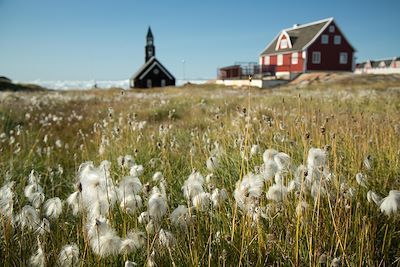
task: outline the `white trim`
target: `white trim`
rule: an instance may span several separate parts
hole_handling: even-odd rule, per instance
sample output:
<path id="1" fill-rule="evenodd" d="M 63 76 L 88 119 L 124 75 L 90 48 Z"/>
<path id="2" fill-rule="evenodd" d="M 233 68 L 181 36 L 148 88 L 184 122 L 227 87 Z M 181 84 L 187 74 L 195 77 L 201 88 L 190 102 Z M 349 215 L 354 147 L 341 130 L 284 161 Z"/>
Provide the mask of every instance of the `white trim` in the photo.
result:
<path id="1" fill-rule="evenodd" d="M 335 34 L 334 37 L 334 45 L 341 45 L 342 43 L 342 36 L 339 34 Z M 339 38 L 339 39 L 336 38 L 340 37 Z"/>
<path id="2" fill-rule="evenodd" d="M 312 40 L 304 46 L 303 47 L 302 49 L 304 50 L 308 48 L 309 46 L 315 42 L 315 41 L 325 30 L 333 21 L 333 18 L 330 18 L 326 20 L 326 23 L 314 37 L 314 38 L 310 39 Z M 321 23 L 325 20 L 318 22 Z M 318 23 L 314 23 L 312 24 L 316 24 Z"/>
<path id="3" fill-rule="evenodd" d="M 329 44 L 329 35 L 327 34 L 322 34 L 321 37 L 321 44 Z"/>
<path id="4" fill-rule="evenodd" d="M 151 69 L 152 71 L 153 67 L 157 65 L 164 73 L 169 78 L 172 80 L 173 79 L 163 67 L 155 61 L 151 66 L 147 68 L 147 69 L 139 78 L 139 79 L 143 79 L 150 71 Z"/>
<path id="5" fill-rule="evenodd" d="M 271 40 L 265 48 L 264 48 L 260 54 L 260 56 L 265 54 L 262 53 L 268 48 L 268 47 L 272 45 L 272 44 L 275 40 L 276 39 L 281 35 L 282 31 L 278 33 L 272 40 L 272 42 Z"/>
<path id="6" fill-rule="evenodd" d="M 283 54 L 278 54 L 277 57 L 277 66 L 282 66 L 283 64 Z"/>
<path id="7" fill-rule="evenodd" d="M 299 56 L 298 52 L 293 52 L 291 56 L 291 63 L 292 65 L 296 65 L 298 64 L 298 60 Z M 294 61 L 295 58 L 295 63 Z"/>
<path id="8" fill-rule="evenodd" d="M 339 55 L 339 64 L 344 65 L 348 64 L 348 60 L 349 56 L 347 52 L 340 52 Z M 345 61 L 343 60 L 342 62 L 342 59 L 346 59 L 345 60 Z M 343 58 L 342 57 L 343 55 Z"/>
<path id="9" fill-rule="evenodd" d="M 308 23 L 299 25 L 300 26 L 288 28 L 283 30 L 284 31 L 288 31 L 301 28 L 310 26 L 316 24 L 323 23 L 321 22 L 326 22 L 330 21 L 329 22 L 333 21 L 333 17 L 328 18 L 322 19 L 321 20 Z"/>
<path id="10" fill-rule="evenodd" d="M 312 54 L 312 64 L 321 64 L 321 52 L 319 51 L 313 51 Z M 318 62 L 317 60 L 314 60 L 314 55 L 317 56 L 317 55 L 319 56 L 315 58 L 318 58 Z"/>
<path id="11" fill-rule="evenodd" d="M 264 56 L 264 65 L 270 65 L 270 56 L 268 55 L 266 56 Z"/>
<path id="12" fill-rule="evenodd" d="M 287 48 L 291 49 L 292 47 L 292 46 L 291 42 L 290 37 L 286 31 L 282 31 L 282 32 L 279 37 L 277 41 L 277 43 L 275 49 L 276 51 L 280 50 L 280 47 L 281 41 L 284 35 L 286 38 L 288 46 L 285 48 L 281 48 L 283 49 L 287 49 Z"/>

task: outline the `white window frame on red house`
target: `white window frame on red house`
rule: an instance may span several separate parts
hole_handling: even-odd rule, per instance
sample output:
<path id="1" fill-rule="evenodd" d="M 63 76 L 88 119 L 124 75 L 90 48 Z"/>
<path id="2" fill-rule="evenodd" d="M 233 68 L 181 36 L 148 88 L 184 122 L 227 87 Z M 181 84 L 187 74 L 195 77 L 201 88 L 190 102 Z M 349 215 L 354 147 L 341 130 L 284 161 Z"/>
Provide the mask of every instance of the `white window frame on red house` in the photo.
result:
<path id="1" fill-rule="evenodd" d="M 277 64 L 278 66 L 282 66 L 283 64 L 283 55 L 282 54 L 278 54 L 277 57 Z"/>
<path id="2" fill-rule="evenodd" d="M 313 51 L 312 54 L 312 63 L 315 64 L 320 64 L 321 62 L 321 52 L 319 51 Z"/>
<path id="3" fill-rule="evenodd" d="M 292 52 L 291 63 L 292 64 L 298 64 L 298 52 L 294 52 L 293 54 Z"/>
<path id="4" fill-rule="evenodd" d="M 342 40 L 341 35 L 335 35 L 334 38 L 334 44 L 336 45 L 340 45 L 341 43 L 341 38 Z"/>
<path id="5" fill-rule="evenodd" d="M 321 37 L 321 44 L 329 44 L 329 35 L 325 34 L 324 33 Z"/>
<path id="6" fill-rule="evenodd" d="M 286 39 L 282 39 L 280 44 L 280 48 L 283 49 L 289 48 L 288 47 L 288 40 Z"/>
<path id="7" fill-rule="evenodd" d="M 341 52 L 339 56 L 339 63 L 342 64 L 347 64 L 348 62 L 348 53 L 346 52 Z"/>
<path id="8" fill-rule="evenodd" d="M 329 32 L 332 33 L 335 31 L 335 26 L 334 25 L 330 25 L 329 28 Z"/>
<path id="9" fill-rule="evenodd" d="M 270 65 L 270 56 L 265 56 L 264 59 L 264 65 Z"/>

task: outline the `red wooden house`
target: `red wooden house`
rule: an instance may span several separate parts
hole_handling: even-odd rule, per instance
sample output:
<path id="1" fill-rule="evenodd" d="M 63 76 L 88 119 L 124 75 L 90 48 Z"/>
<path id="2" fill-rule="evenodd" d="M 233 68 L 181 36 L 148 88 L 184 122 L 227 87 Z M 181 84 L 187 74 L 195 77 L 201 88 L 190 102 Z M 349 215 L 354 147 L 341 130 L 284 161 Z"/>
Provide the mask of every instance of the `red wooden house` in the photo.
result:
<path id="1" fill-rule="evenodd" d="M 295 25 L 291 28 L 282 30 L 263 51 L 260 56 L 260 65 L 268 69 L 274 69 L 276 77 L 282 77 L 291 79 L 304 72 L 313 71 L 353 71 L 355 66 L 355 57 L 354 59 L 355 50 L 339 28 L 333 18 L 326 19 L 301 25 Z"/>

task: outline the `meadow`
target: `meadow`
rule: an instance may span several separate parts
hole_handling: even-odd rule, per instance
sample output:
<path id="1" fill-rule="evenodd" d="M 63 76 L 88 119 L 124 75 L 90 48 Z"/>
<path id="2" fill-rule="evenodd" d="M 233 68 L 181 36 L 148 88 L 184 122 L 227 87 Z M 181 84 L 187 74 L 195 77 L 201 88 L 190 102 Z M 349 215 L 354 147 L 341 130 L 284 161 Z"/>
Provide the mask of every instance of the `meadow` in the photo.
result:
<path id="1" fill-rule="evenodd" d="M 108 90 L 29 92 L 0 92 L 0 195 L 1 223 L 0 259 L 4 266 L 400 266 L 400 133 L 400 76 L 347 76 L 343 79 L 285 86 L 277 89 L 229 88 L 213 85 L 189 85 L 179 88 L 144 90 Z"/>

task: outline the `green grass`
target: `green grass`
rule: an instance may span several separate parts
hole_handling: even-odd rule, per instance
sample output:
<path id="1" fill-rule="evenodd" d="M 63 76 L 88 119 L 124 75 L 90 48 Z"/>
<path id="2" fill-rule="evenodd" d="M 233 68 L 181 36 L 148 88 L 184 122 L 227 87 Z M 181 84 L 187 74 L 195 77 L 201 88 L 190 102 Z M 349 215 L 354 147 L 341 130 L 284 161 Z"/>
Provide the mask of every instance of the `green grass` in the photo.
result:
<path id="1" fill-rule="evenodd" d="M 117 157 L 129 154 L 144 167 L 144 173 L 139 180 L 150 187 L 157 185 L 151 178 L 156 171 L 162 172 L 168 185 L 167 190 L 168 211 L 159 226 L 172 232 L 176 242 L 169 250 L 158 245 L 158 234 L 146 232 L 146 226 L 138 223 L 137 218 L 147 207 L 147 196 L 142 192 L 143 207 L 133 215 L 127 214 L 116 205 L 109 213 L 109 223 L 124 238 L 129 230 L 137 229 L 147 234 L 147 243 L 142 249 L 127 255 L 118 255 L 100 258 L 90 248 L 86 227 L 87 219 L 82 213 L 75 217 L 65 202 L 61 217 L 51 221 L 51 233 L 39 237 L 43 246 L 47 266 L 55 266 L 59 250 L 66 244 L 76 243 L 79 247 L 80 266 L 122 266 L 126 260 L 135 261 L 139 266 L 146 265 L 152 251 L 155 251 L 155 262 L 160 266 L 329 266 L 334 258 L 340 257 L 341 266 L 400 266 L 400 233 L 399 214 L 388 217 L 373 203 L 368 202 L 366 196 L 368 189 L 387 197 L 389 190 L 400 190 L 400 94 L 398 81 L 382 76 L 357 80 L 325 84 L 321 83 L 299 89 L 292 87 L 270 90 L 198 86 L 140 91 L 100 90 L 65 92 L 10 93 L 1 96 L 0 115 L 1 152 L 0 157 L 0 184 L 15 180 L 14 216 L 30 201 L 23 195 L 30 171 L 35 170 L 41 177 L 40 184 L 43 188 L 46 198 L 59 197 L 64 201 L 75 189 L 79 164 L 92 160 L 96 166 L 103 160 L 111 161 L 111 177 L 116 183 L 130 172 L 118 166 Z M 261 209 L 268 208 L 265 216 L 255 220 L 238 207 L 233 196 L 236 183 L 263 163 L 261 153 L 269 147 L 290 155 L 294 167 L 306 163 L 308 152 L 311 147 L 326 148 L 329 152 L 329 169 L 335 176 L 329 187 L 331 197 L 322 196 L 316 201 L 306 192 L 291 192 L 282 204 L 266 199 L 265 194 L 273 182 L 266 182 L 258 204 Z M 184 231 L 170 222 L 169 215 L 179 204 L 190 205 L 183 196 L 181 187 L 194 168 L 205 177 L 209 172 L 205 165 L 216 141 L 224 149 L 219 168 L 214 171 L 211 186 L 228 190 L 228 199 L 219 207 L 204 211 L 193 211 L 193 223 Z M 0 255 L 3 266 L 28 266 L 30 257 L 37 251 L 37 234 L 30 230 L 23 230 L 1 216 L 1 236 Z M 240 143 L 247 157 L 252 144 L 259 144 L 262 152 L 247 160 L 241 156 Z M 368 175 L 369 189 L 360 187 L 354 178 L 358 171 Z M 344 197 L 339 186 L 344 182 L 355 191 L 353 198 Z M 296 216 L 296 207 L 301 200 L 307 202 L 309 207 L 302 216 Z M 369 171 L 362 163 L 367 154 L 373 157 L 373 167 Z M 285 175 L 285 184 L 294 177 L 294 170 Z M 107 140 L 103 153 L 98 153 L 102 140 Z M 148 122 L 142 130 L 137 127 L 140 121 Z M 63 142 L 60 148 L 56 144 L 57 139 Z M 39 215 L 45 216 L 42 207 Z"/>

